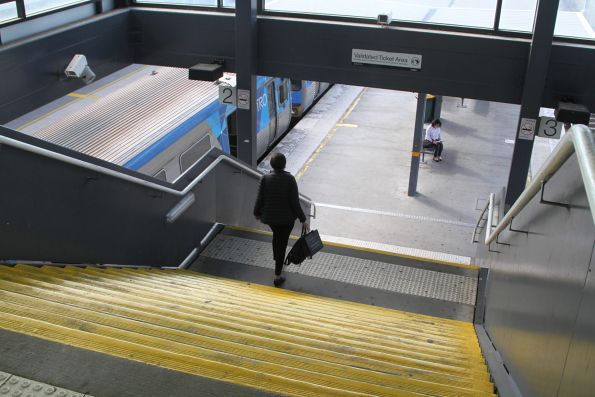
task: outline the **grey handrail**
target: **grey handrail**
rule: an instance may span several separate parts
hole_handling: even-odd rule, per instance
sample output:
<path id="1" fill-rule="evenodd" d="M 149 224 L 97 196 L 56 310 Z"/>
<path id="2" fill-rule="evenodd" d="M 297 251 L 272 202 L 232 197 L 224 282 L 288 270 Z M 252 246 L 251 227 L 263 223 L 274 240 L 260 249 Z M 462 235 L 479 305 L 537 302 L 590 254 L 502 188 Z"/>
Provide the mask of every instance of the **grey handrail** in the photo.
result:
<path id="1" fill-rule="evenodd" d="M 475 237 L 477 233 L 477 229 L 483 218 L 483 216 L 488 209 L 489 209 L 488 214 L 488 219 L 491 219 L 491 214 L 493 210 L 494 194 L 495 193 L 491 193 L 489 197 L 489 199 L 486 203 L 479 216 L 475 226 L 474 229 L 471 241 L 472 243 L 476 243 L 475 238 Z M 490 222 L 490 229 L 491 227 L 491 220 Z M 486 235 L 488 235 L 487 232 Z"/>
<path id="2" fill-rule="evenodd" d="M 594 133 L 586 125 L 574 125 L 564 136 L 560 141 L 539 172 L 506 214 L 502 220 L 496 227 L 489 237 L 486 237 L 486 245 L 494 241 L 499 234 L 542 188 L 542 184 L 550 179 L 550 178 L 572 154 L 576 152 L 578 163 L 594 223 L 595 223 L 595 140 Z"/>
<path id="3" fill-rule="evenodd" d="M 149 181 L 126 174 L 123 174 L 113 170 L 81 160 L 74 158 L 23 142 L 0 135 L 0 143 L 66 163 L 75 165 L 99 173 L 124 180 L 156 190 L 166 193 L 178 196 L 184 196 L 190 192 L 193 188 L 205 178 L 208 173 L 221 163 L 225 162 L 244 171 L 248 174 L 259 179 L 263 174 L 225 155 L 220 155 L 204 170 L 196 177 L 181 191 L 163 186 Z M 314 219 L 316 214 L 315 203 L 307 196 L 300 194 L 300 198 L 310 203 L 314 210 Z"/>

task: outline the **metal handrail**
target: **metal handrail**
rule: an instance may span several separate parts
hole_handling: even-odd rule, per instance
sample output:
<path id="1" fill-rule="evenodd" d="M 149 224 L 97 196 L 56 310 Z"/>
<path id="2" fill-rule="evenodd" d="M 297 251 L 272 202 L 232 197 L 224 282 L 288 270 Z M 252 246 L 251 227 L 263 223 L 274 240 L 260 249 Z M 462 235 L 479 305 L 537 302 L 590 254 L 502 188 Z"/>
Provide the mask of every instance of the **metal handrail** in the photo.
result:
<path id="1" fill-rule="evenodd" d="M 477 233 L 477 229 L 483 218 L 483 216 L 488 209 L 489 207 L 488 217 L 491 215 L 489 215 L 493 210 L 494 193 L 490 193 L 489 199 L 486 203 L 479 216 L 473 232 L 472 239 L 471 238 L 472 243 L 476 243 L 478 241 L 475 241 L 475 237 Z M 490 223 L 490 228 L 491 226 L 491 221 Z"/>
<path id="2" fill-rule="evenodd" d="M 512 220 L 529 202 L 541 189 L 543 184 L 549 180 L 553 174 L 557 172 L 562 165 L 572 154 L 576 152 L 579 167 L 594 223 L 595 223 L 595 135 L 586 125 L 574 125 L 564 136 L 560 141 L 539 172 L 506 214 L 502 220 L 488 238 L 486 234 L 486 245 L 494 241 Z"/>
<path id="3" fill-rule="evenodd" d="M 179 196 L 185 196 L 199 183 L 219 164 L 224 162 L 242 170 L 253 177 L 260 178 L 263 174 L 225 155 L 220 155 L 204 170 L 196 177 L 181 191 L 163 186 L 146 180 L 129 175 L 78 159 L 74 158 L 10 138 L 0 135 L 0 144 L 4 144 L 26 151 L 91 170 L 95 172 L 107 175 L 169 194 Z M 300 194 L 300 198 L 310 203 L 314 210 L 314 219 L 316 212 L 315 203 L 307 196 Z"/>

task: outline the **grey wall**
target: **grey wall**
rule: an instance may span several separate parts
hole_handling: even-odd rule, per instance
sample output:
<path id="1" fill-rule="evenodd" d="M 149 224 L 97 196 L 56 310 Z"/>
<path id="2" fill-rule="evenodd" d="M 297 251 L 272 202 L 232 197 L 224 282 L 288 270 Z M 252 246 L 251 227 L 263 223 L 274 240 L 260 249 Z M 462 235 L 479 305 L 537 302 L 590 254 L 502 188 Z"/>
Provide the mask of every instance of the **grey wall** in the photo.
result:
<path id="1" fill-rule="evenodd" d="M 0 123 L 1 125 L 85 85 L 81 80 L 66 80 L 64 70 L 74 55 L 79 53 L 85 55 L 92 69 L 99 79 L 131 63 L 133 58 L 128 44 L 129 26 L 129 12 L 125 10 L 107 14 L 20 41 L 0 47 L 0 111 Z M 39 20 L 35 19 L 31 23 Z"/>
<path id="2" fill-rule="evenodd" d="M 571 210 L 539 203 L 539 195 L 513 220 L 514 229 L 529 230 L 529 235 L 504 230 L 498 241 L 512 244 L 508 246 L 493 244 L 491 248 L 500 253 L 489 253 L 480 243 L 476 264 L 490 269 L 486 297 L 485 327 L 524 396 L 529 397 L 571 396 L 575 397 L 592 396 L 595 385 L 593 374 L 595 359 L 595 325 L 593 265 L 593 250 L 595 242 L 595 229 L 574 154 L 546 185 L 545 199 L 571 204 Z M 486 234 L 482 233 L 481 242 Z"/>
<path id="3" fill-rule="evenodd" d="M 530 45 L 529 40 L 506 37 L 404 28 L 382 28 L 372 25 L 302 20 L 261 16 L 258 20 L 258 74 L 314 80 L 416 92 L 430 92 L 436 94 L 518 104 L 521 100 L 521 90 L 525 76 Z M 83 52 L 99 78 L 133 62 L 169 66 L 188 67 L 197 63 L 223 59 L 227 71 L 235 71 L 235 21 L 232 13 L 204 13 L 146 8 L 131 8 L 106 14 L 23 41 L 0 47 L 0 125 L 81 87 L 83 82 L 64 80 L 63 71 L 74 54 Z M 554 107 L 562 96 L 571 96 L 591 109 L 595 110 L 595 79 L 591 79 L 595 64 L 595 46 L 556 43 L 553 47 L 543 98 L 543 106 Z M 351 52 L 353 48 L 421 54 L 423 58 L 422 70 L 417 72 L 368 66 L 351 65 Z"/>

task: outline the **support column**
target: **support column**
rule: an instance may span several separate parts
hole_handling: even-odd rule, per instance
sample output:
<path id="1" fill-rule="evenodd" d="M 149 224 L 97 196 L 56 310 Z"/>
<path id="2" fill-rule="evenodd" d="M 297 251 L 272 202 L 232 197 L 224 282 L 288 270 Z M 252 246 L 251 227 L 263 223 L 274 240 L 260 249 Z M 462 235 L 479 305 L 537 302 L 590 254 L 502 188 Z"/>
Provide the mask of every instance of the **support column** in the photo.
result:
<path id="1" fill-rule="evenodd" d="M 517 133 L 510 170 L 505 200 L 505 210 L 508 210 L 524 190 L 528 173 L 534 141 L 534 134 L 520 134 L 522 127 L 525 133 L 535 120 L 534 129 L 536 129 L 549 63 L 556 18 L 559 4 L 559 0 L 539 0 L 534 25 L 534 30 L 523 88 L 519 122 L 517 124 Z M 524 126 L 520 126 L 524 120 Z"/>
<path id="2" fill-rule="evenodd" d="M 416 193 L 417 182 L 418 178 L 420 157 L 420 152 L 422 149 L 423 132 L 425 109 L 426 97 L 426 93 L 418 93 L 417 107 L 416 112 L 414 135 L 411 156 L 410 177 L 409 179 L 408 196 L 414 196 Z"/>
<path id="3" fill-rule="evenodd" d="M 441 112 L 443 100 L 443 96 L 435 96 L 434 113 L 434 119 L 437 119 L 441 118 Z"/>
<path id="4" fill-rule="evenodd" d="M 256 84 L 257 62 L 257 0 L 243 0 L 236 2 L 236 44 L 235 48 L 236 58 L 236 77 L 238 104 L 237 114 L 238 148 L 238 158 L 253 167 L 257 166 L 256 111 Z M 249 94 L 244 98 L 242 93 Z"/>

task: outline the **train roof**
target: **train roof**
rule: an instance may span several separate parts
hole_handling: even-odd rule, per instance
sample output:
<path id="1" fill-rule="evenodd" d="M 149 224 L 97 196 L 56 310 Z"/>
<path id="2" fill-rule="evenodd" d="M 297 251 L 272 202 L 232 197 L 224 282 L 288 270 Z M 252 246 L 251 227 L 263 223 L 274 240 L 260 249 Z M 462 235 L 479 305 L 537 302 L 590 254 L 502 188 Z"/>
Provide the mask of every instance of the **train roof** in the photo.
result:
<path id="1" fill-rule="evenodd" d="M 165 67 L 149 67 L 133 81 L 102 96 L 82 108 L 35 131 L 24 131 L 30 135 L 122 166 L 145 150 L 189 118 L 205 109 L 218 99 L 218 83 L 188 80 L 188 69 Z"/>

